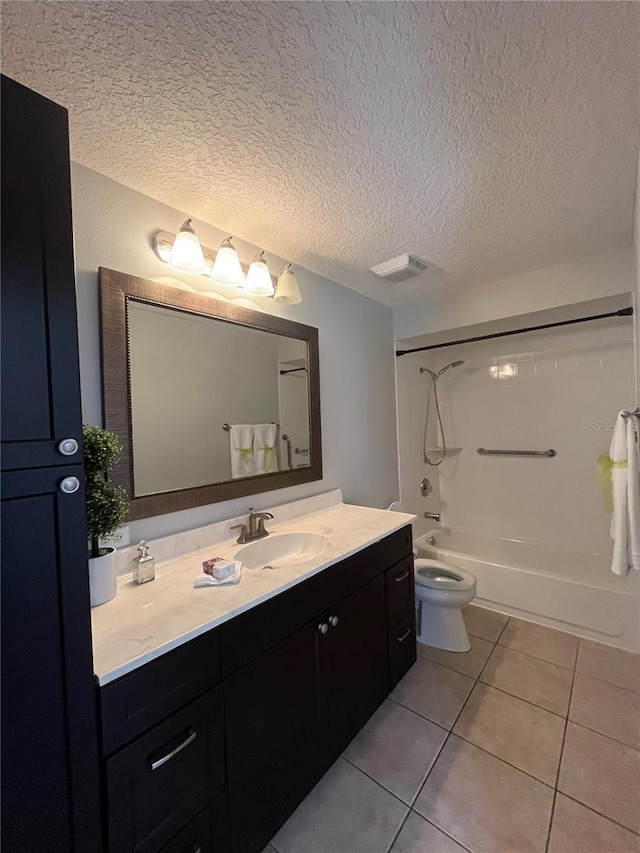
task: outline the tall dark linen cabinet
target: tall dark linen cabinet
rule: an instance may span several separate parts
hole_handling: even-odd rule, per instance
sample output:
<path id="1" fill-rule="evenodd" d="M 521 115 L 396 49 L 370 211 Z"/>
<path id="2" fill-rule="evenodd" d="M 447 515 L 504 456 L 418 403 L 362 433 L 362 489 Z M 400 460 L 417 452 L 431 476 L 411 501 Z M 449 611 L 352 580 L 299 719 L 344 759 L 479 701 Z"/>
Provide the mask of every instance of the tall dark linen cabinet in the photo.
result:
<path id="1" fill-rule="evenodd" d="M 3 76 L 1 89 L 2 131 L 1 425 L 2 455 L 1 571 L 2 621 L 2 849 L 16 853 L 92 853 L 102 848 L 98 787 L 96 692 L 93 677 L 82 456 L 81 416 L 72 235 L 68 123 L 65 109 Z"/>

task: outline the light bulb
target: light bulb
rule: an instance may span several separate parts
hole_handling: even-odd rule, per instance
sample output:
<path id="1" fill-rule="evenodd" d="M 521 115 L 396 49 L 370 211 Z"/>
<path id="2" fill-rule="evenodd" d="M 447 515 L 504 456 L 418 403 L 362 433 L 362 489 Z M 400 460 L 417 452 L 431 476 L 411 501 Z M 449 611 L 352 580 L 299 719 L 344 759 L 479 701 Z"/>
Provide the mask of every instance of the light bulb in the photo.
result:
<path id="1" fill-rule="evenodd" d="M 228 287 L 244 287 L 245 283 L 245 279 L 237 253 L 231 242 L 231 236 L 221 243 L 217 253 L 211 274 L 211 280 L 216 284 Z"/>
<path id="2" fill-rule="evenodd" d="M 276 301 L 283 304 L 297 304 L 301 303 L 302 299 L 295 276 L 291 268 L 291 264 L 287 264 L 280 273 L 278 279 L 274 299 Z"/>
<path id="3" fill-rule="evenodd" d="M 264 257 L 264 252 L 259 252 L 254 257 L 249 268 L 244 289 L 248 294 L 256 296 L 272 296 L 274 293 L 274 288 L 270 273 Z"/>
<path id="4" fill-rule="evenodd" d="M 205 261 L 199 240 L 191 225 L 191 219 L 187 219 L 182 225 L 174 240 L 168 262 L 169 266 L 178 271 L 193 274 L 203 273 L 205 266 Z"/>

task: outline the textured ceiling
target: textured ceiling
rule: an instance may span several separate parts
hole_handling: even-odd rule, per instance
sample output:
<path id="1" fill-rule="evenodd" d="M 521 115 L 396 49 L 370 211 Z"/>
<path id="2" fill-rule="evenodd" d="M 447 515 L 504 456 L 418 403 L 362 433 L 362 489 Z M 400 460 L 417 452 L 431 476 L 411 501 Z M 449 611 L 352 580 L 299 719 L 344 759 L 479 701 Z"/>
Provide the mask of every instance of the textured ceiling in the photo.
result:
<path id="1" fill-rule="evenodd" d="M 73 159 L 114 179 L 388 304 L 420 301 L 443 279 L 448 287 L 468 287 L 630 242 L 638 137 L 638 57 L 640 6 L 633 2 L 424 2 L 36 2 L 2 3 L 2 71 L 70 108 Z M 408 251 L 445 270 L 396 285 L 378 281 L 368 267 Z"/>

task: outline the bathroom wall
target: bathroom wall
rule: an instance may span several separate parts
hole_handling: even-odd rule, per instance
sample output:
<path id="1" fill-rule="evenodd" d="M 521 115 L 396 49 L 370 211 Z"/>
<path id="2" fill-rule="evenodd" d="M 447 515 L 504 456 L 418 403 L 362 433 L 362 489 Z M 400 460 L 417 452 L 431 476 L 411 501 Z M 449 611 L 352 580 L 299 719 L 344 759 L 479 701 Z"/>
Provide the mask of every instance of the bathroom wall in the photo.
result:
<path id="1" fill-rule="evenodd" d="M 407 508 L 422 515 L 425 509 L 438 509 L 437 495 L 422 499 L 418 489 L 420 478 L 437 476 L 443 524 L 551 546 L 608 554 L 611 548 L 602 490 L 595 471 L 599 454 L 609 448 L 616 412 L 636 403 L 632 318 L 590 323 L 405 356 L 397 360 L 398 381 L 401 491 Z M 449 456 L 437 470 L 423 463 L 421 444 L 429 377 L 418 372 L 421 364 L 436 370 L 457 359 L 465 359 L 465 366 L 449 370 L 437 381 L 447 444 L 463 448 Z M 557 458 L 482 457 L 476 448 L 557 449 Z M 418 521 L 418 532 L 426 531 L 428 522 Z"/>
<path id="2" fill-rule="evenodd" d="M 452 288 L 445 283 L 433 291 L 429 299 L 420 304 L 401 306 L 394 311 L 394 329 L 396 340 L 448 329 L 458 329 L 462 327 L 549 309 L 613 295 L 633 292 L 635 285 L 635 266 L 633 245 L 628 246 L 515 276 L 467 288 Z"/>
<path id="3" fill-rule="evenodd" d="M 321 481 L 132 523 L 130 529 L 131 539 L 156 537 L 241 514 L 251 505 L 257 509 L 342 487 L 345 501 L 383 508 L 398 496 L 397 446 L 392 311 L 387 307 L 300 267 L 294 268 L 304 301 L 299 306 L 280 306 L 268 299 L 243 300 L 243 304 L 319 328 L 320 372 L 324 477 Z M 76 164 L 72 164 L 72 180 L 81 378 L 84 422 L 101 425 L 102 419 L 97 267 L 102 266 L 154 280 L 175 281 L 176 277 L 195 284 L 196 279 L 174 275 L 153 253 L 151 242 L 156 230 L 176 231 L 187 215 Z M 194 225 L 204 245 L 215 247 L 229 234 L 194 220 Z M 236 239 L 235 243 L 242 260 L 248 262 L 258 248 Z M 266 257 L 272 271 L 277 273 L 287 261 L 267 252 Z M 211 288 L 205 278 L 200 279 L 202 290 Z"/>

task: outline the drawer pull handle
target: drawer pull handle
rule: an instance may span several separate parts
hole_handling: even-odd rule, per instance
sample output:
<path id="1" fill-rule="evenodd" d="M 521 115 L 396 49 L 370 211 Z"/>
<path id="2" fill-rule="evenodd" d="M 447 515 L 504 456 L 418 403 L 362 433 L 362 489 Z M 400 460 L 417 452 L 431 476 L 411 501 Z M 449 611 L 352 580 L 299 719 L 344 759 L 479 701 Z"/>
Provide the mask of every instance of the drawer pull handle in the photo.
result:
<path id="1" fill-rule="evenodd" d="M 151 763 L 151 769 L 153 770 L 157 769 L 169 761 L 196 739 L 197 735 L 197 731 L 192 731 L 186 739 L 169 753 Z"/>
<path id="2" fill-rule="evenodd" d="M 335 627 L 339 624 L 339 620 L 338 616 L 330 616 L 329 618 L 329 622 L 331 626 Z"/>
<path id="3" fill-rule="evenodd" d="M 402 636 L 396 637 L 396 641 L 401 644 L 405 640 L 410 636 L 412 632 L 410 627 L 408 627 Z"/>
<path id="4" fill-rule="evenodd" d="M 406 571 L 400 575 L 396 576 L 394 579 L 396 583 L 400 583 L 408 578 L 410 573 L 408 569 L 407 571 Z"/>

